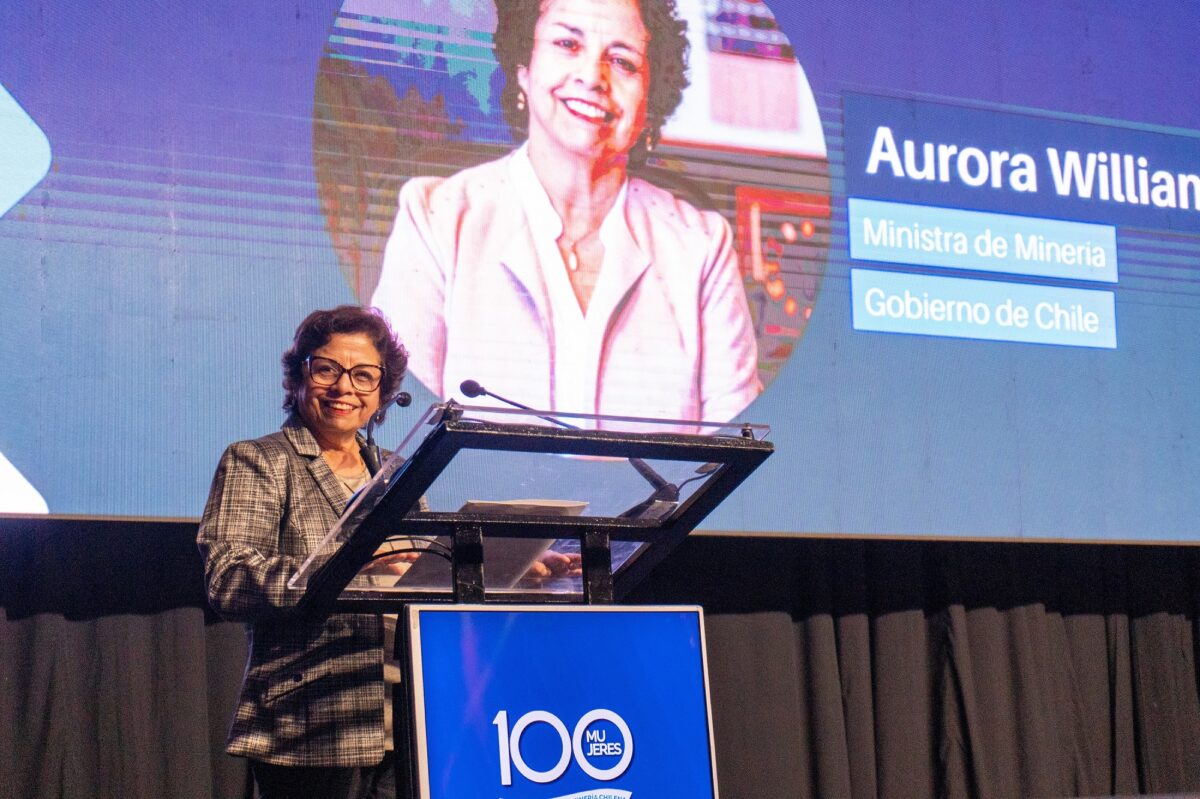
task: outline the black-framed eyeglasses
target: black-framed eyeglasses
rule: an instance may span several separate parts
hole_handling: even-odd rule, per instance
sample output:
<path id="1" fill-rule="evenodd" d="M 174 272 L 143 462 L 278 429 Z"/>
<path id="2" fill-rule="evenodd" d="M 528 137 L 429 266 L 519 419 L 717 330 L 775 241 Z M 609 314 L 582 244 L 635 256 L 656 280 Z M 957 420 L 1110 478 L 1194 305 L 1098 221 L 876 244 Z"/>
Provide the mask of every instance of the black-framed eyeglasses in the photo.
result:
<path id="1" fill-rule="evenodd" d="M 344 372 L 349 374 L 351 385 L 358 391 L 372 391 L 379 387 L 384 371 L 381 366 L 370 364 L 360 364 L 344 368 L 340 363 L 325 357 L 310 355 L 304 360 L 309 377 L 314 384 L 327 387 L 336 385 Z"/>

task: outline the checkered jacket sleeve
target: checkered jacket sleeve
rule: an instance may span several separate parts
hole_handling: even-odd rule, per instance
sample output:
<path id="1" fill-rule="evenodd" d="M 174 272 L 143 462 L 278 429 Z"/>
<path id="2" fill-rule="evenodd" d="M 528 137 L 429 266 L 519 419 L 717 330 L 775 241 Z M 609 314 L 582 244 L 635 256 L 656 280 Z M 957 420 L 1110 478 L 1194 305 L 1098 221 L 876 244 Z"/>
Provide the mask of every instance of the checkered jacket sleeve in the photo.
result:
<path id="1" fill-rule="evenodd" d="M 222 617 L 232 621 L 259 622 L 285 613 L 297 603 L 296 592 L 287 591 L 286 582 L 307 555 L 287 533 L 288 516 L 315 516 L 327 520 L 326 531 L 335 518 L 322 496 L 312 497 L 314 504 L 305 509 L 288 508 L 291 483 L 287 453 L 263 440 L 236 442 L 226 450 L 217 469 L 199 528 L 198 543 L 204 562 L 209 603 Z"/>

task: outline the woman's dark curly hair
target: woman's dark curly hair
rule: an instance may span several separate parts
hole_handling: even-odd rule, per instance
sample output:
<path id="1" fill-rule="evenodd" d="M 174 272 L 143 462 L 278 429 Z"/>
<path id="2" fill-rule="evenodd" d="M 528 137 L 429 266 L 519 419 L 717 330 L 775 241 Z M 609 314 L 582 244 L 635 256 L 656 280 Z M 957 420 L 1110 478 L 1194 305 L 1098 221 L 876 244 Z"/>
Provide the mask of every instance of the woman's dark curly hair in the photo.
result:
<path id="1" fill-rule="evenodd" d="M 662 127 L 681 102 L 683 91 L 688 85 L 687 71 L 688 45 L 685 22 L 677 18 L 675 0 L 638 0 L 641 17 L 649 35 L 647 57 L 649 76 L 645 132 L 629 156 L 635 165 L 644 162 L 648 149 L 658 143 Z M 506 78 L 500 101 L 506 119 L 516 139 L 522 140 L 527 136 L 528 112 L 518 108 L 517 99 L 521 91 L 516 79 L 517 68 L 528 65 L 533 51 L 535 26 L 542 12 L 543 0 L 496 0 L 497 22 L 494 40 L 496 58 Z"/>
<path id="2" fill-rule="evenodd" d="M 377 309 L 350 305 L 343 305 L 327 310 L 320 310 L 310 313 L 297 327 L 292 346 L 282 355 L 284 399 L 283 408 L 289 412 L 296 412 L 299 389 L 304 385 L 304 360 L 316 350 L 328 343 L 334 334 L 366 334 L 382 358 L 383 374 L 379 389 L 381 398 L 379 417 L 380 422 L 388 405 L 397 393 L 407 368 L 408 354 L 383 316 Z"/>

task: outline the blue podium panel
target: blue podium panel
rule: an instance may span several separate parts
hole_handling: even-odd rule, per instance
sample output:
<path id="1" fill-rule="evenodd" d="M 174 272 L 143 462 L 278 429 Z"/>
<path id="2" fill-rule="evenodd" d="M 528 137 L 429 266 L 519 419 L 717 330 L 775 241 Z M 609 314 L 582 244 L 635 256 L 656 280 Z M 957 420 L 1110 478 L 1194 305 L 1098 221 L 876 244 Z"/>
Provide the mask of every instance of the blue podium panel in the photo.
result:
<path id="1" fill-rule="evenodd" d="M 699 607 L 587 607 L 423 605 L 408 608 L 418 772 L 421 799 L 629 799 L 700 799 L 717 796 L 707 682 L 702 615 Z"/>

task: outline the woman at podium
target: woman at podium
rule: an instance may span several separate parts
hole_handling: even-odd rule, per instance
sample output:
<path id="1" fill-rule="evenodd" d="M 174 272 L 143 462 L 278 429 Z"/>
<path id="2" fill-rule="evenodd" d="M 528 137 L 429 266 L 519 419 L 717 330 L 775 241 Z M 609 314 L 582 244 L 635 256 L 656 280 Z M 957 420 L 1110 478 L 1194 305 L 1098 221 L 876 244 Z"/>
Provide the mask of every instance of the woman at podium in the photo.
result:
<path id="1" fill-rule="evenodd" d="M 685 26 L 669 0 L 514 0 L 497 3 L 496 57 L 507 78 L 500 101 L 515 137 L 528 139 L 510 155 L 445 178 L 416 177 L 404 184 L 373 303 L 387 314 L 411 351 L 413 373 L 439 397 L 451 397 L 468 378 L 535 407 L 561 411 L 729 421 L 759 394 L 756 341 L 728 223 L 715 211 L 702 210 L 629 172 L 657 143 L 660 129 L 679 104 L 687 82 Z"/>
<path id="2" fill-rule="evenodd" d="M 198 543 L 204 560 L 208 601 L 223 618 L 246 623 L 250 653 L 227 747 L 229 753 L 248 758 L 261 797 L 321 797 L 378 796 L 392 776 L 391 737 L 385 734 L 384 631 L 380 616 L 342 614 L 315 620 L 296 615 L 286 582 L 334 524 L 353 493 L 370 479 L 358 431 L 374 416 L 380 416 L 397 392 L 406 370 L 407 354 L 382 316 L 369 309 L 345 306 L 310 314 L 297 328 L 292 346 L 283 357 L 286 420 L 280 432 L 230 445 L 220 460 L 199 528 Z"/>

